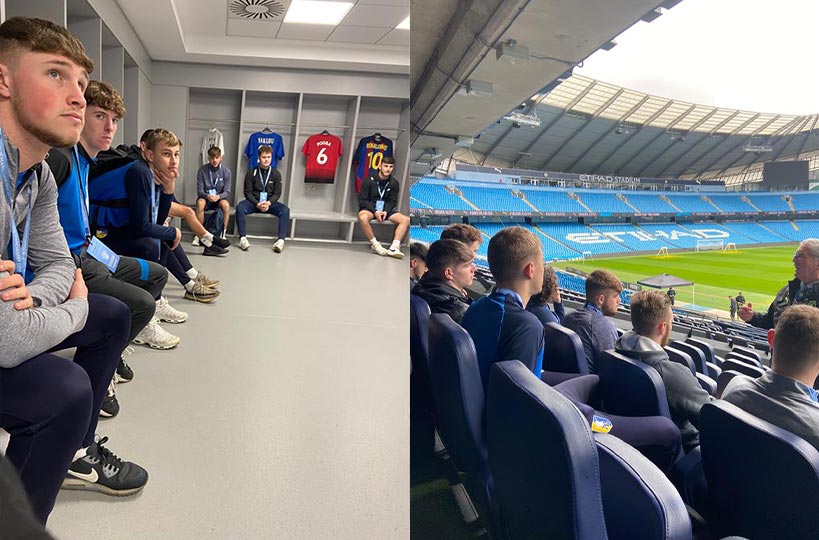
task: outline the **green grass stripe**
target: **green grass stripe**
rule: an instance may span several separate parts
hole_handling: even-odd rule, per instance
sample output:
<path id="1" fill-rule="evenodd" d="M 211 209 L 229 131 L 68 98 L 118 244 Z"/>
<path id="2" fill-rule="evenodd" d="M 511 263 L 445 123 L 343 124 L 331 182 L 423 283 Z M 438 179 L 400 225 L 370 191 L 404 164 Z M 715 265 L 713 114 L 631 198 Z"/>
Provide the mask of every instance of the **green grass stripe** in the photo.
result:
<path id="1" fill-rule="evenodd" d="M 606 258 L 589 261 L 560 262 L 553 264 L 559 268 L 573 267 L 589 272 L 600 267 L 615 272 L 621 280 L 635 283 L 639 280 L 659 274 L 666 273 L 694 282 L 695 304 L 728 311 L 729 307 L 728 295 L 736 295 L 738 291 L 742 291 L 747 300 L 755 305 L 755 309 L 765 309 L 778 291 L 789 280 L 793 278 L 793 268 L 792 257 L 797 244 L 783 246 L 743 249 L 733 252 L 712 251 L 700 252 L 674 253 L 670 257 L 660 258 L 653 256 L 637 256 Z M 692 303 L 692 287 L 678 288 L 677 303 Z"/>

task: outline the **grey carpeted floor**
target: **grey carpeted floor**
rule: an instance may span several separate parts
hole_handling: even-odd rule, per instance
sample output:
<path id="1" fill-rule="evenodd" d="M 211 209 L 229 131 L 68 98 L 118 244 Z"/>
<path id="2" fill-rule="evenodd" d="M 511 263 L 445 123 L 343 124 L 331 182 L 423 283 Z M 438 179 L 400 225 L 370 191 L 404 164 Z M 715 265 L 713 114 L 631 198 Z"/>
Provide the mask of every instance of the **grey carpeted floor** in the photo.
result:
<path id="1" fill-rule="evenodd" d="M 101 421 L 97 433 L 111 437 L 108 446 L 121 457 L 142 464 L 150 473 L 150 482 L 139 496 L 119 499 L 93 493 L 62 491 L 48 525 L 55 537 L 66 540 L 123 539 L 404 539 L 409 537 L 408 458 L 408 351 L 407 262 L 372 255 L 366 245 L 337 247 L 290 242 L 281 256 L 270 251 L 271 243 L 256 239 L 248 253 L 233 247 L 225 258 L 207 258 L 186 244 L 195 267 L 221 280 L 222 296 L 209 306 L 182 299 L 182 288 L 171 278 L 165 294 L 174 306 L 191 314 L 186 324 L 162 326 L 183 338 L 177 350 L 157 351 L 138 346 L 130 361 L 135 373 L 134 381 L 119 386 L 118 397 L 122 410 L 117 418 Z"/>

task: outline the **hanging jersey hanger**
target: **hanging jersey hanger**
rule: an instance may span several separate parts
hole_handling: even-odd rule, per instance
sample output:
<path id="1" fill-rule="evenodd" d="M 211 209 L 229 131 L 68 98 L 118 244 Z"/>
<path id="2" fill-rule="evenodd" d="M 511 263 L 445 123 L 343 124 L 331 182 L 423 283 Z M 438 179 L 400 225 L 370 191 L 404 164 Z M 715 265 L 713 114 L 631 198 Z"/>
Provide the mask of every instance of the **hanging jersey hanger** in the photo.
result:
<path id="1" fill-rule="evenodd" d="M 330 134 L 328 130 L 327 131 L 326 129 L 321 132 L 322 135 L 328 135 Z"/>

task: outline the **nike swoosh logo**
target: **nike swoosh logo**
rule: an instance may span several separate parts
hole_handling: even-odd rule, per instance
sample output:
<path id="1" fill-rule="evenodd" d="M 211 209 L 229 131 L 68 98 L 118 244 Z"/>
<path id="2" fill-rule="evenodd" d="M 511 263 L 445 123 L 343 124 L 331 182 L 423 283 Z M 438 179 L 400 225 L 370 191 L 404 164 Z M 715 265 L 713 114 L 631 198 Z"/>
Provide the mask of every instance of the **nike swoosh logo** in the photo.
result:
<path id="1" fill-rule="evenodd" d="M 99 478 L 97 471 L 93 468 L 90 473 L 87 474 L 68 470 L 71 475 L 89 482 L 92 483 L 96 483 Z"/>

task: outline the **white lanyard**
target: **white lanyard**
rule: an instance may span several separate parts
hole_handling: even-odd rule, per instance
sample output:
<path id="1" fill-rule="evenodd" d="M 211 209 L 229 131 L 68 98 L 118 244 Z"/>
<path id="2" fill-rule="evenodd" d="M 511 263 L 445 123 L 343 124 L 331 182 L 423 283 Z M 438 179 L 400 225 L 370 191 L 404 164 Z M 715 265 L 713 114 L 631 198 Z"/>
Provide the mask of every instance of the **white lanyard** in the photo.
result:
<path id="1" fill-rule="evenodd" d="M 2 139 L 2 132 L 0 129 L 0 177 L 2 177 L 3 188 L 10 212 L 10 220 L 12 255 L 15 263 L 15 273 L 25 276 L 27 264 L 27 256 L 29 243 L 33 190 L 33 186 L 29 186 L 29 198 L 22 241 L 15 221 L 15 192 L 12 184 L 11 173 L 8 162 L 5 146 Z"/>

